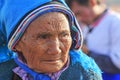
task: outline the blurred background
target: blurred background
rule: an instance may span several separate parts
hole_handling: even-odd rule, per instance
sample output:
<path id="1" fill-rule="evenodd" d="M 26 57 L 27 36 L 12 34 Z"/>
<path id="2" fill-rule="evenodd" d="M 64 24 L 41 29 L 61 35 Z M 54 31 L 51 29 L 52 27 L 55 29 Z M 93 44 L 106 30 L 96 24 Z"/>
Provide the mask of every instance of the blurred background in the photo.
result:
<path id="1" fill-rule="evenodd" d="M 119 12 L 120 14 L 120 0 L 104 0 L 105 3 L 114 10 Z"/>

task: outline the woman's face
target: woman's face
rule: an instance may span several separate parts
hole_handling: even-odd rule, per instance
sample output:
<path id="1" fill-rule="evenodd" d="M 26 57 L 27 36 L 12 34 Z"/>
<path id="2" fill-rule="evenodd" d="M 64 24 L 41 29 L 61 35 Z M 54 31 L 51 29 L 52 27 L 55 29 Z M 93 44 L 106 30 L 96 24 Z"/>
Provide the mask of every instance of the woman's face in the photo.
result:
<path id="1" fill-rule="evenodd" d="M 16 48 L 18 51 L 22 52 L 22 53 L 26 60 L 29 67 L 35 71 L 45 73 L 49 73 L 59 71 L 65 64 L 67 62 L 69 50 L 71 46 L 72 41 L 70 31 L 69 24 L 67 19 L 65 15 L 61 13 L 55 12 L 51 12 L 53 13 L 48 13 L 43 15 L 39 17 L 30 24 L 23 36 L 17 45 Z"/>

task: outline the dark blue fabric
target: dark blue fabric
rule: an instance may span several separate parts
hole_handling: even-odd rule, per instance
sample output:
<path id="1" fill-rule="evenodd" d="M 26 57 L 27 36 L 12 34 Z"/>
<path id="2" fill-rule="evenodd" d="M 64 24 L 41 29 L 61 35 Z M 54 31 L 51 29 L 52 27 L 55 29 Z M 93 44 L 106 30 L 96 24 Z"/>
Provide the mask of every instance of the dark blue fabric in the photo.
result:
<path id="1" fill-rule="evenodd" d="M 103 73 L 102 76 L 103 76 L 103 80 L 120 80 L 120 74 L 113 74 L 107 73 Z"/>
<path id="2" fill-rule="evenodd" d="M 17 66 L 12 58 L 11 60 L 1 63 L 0 64 L 0 80 L 12 80 L 12 78 L 13 74 L 12 69 Z"/>

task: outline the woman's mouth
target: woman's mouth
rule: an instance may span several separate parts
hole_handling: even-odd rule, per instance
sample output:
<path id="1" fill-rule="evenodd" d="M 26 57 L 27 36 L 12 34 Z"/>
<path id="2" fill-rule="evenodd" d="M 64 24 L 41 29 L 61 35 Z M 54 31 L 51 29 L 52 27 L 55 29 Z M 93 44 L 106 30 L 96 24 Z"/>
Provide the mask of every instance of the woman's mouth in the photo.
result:
<path id="1" fill-rule="evenodd" d="M 59 59 L 55 59 L 57 60 L 46 60 L 43 62 L 50 64 L 55 64 L 61 62 L 61 60 Z"/>

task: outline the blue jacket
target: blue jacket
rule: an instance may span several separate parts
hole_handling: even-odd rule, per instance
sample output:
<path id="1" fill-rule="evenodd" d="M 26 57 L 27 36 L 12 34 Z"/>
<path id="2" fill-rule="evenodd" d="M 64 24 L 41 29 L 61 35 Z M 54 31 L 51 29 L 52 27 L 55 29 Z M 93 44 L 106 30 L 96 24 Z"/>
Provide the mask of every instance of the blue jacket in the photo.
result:
<path id="1" fill-rule="evenodd" d="M 67 70 L 63 72 L 59 79 L 60 80 L 102 80 L 101 75 L 101 71 L 100 70 L 94 61 L 94 60 L 87 56 L 79 50 L 80 51 L 70 51 L 70 65 Z"/>

